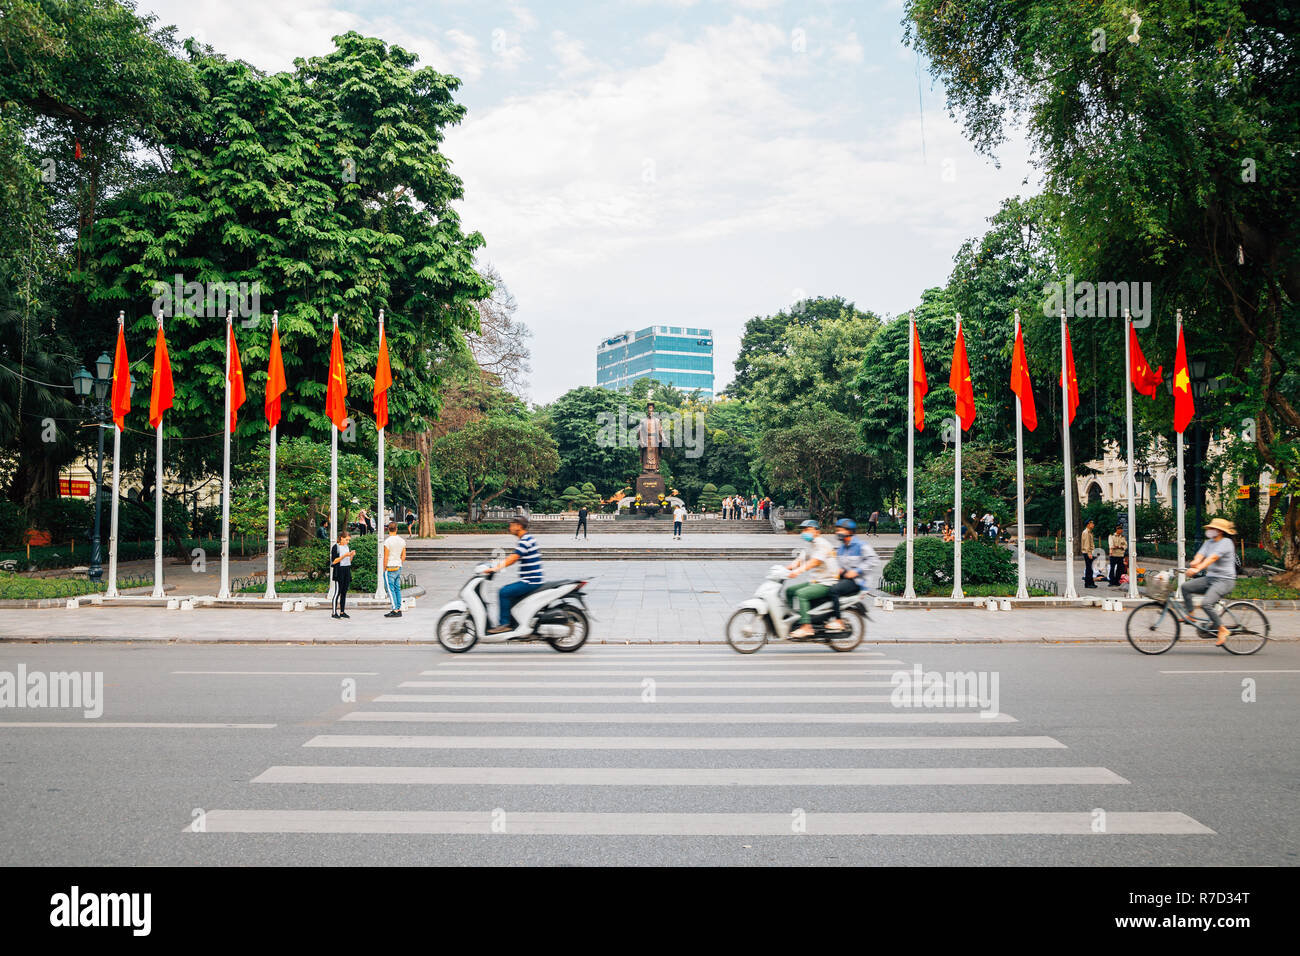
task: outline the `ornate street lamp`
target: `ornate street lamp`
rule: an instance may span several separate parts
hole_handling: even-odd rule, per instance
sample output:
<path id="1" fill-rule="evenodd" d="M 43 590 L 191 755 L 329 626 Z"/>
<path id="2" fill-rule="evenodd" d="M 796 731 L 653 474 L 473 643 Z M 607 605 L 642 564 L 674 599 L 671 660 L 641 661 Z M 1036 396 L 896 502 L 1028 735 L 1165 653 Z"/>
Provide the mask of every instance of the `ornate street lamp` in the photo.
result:
<path id="1" fill-rule="evenodd" d="M 98 432 L 93 535 L 88 576 L 90 580 L 99 581 L 102 577 L 101 532 L 101 504 L 103 481 L 104 434 L 107 422 L 111 420 L 111 414 L 106 400 L 112 381 L 113 362 L 105 352 L 95 362 L 96 374 L 92 375 L 83 367 L 71 377 L 74 393 L 81 399 L 83 408 L 94 418 Z M 133 391 L 134 381 L 132 376 L 131 385 Z M 93 393 L 93 399 L 88 401 Z"/>

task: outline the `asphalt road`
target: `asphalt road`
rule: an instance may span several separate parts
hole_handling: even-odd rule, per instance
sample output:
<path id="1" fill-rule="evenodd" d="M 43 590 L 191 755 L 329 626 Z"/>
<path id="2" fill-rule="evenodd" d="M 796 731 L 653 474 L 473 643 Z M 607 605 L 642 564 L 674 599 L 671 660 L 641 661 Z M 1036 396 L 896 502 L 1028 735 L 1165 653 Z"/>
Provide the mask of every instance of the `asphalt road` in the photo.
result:
<path id="1" fill-rule="evenodd" d="M 1272 644 L 1252 659 L 1234 658 L 1199 642 L 1185 642 L 1163 657 L 1141 657 L 1125 645 L 864 645 L 852 654 L 774 644 L 749 658 L 715 646 L 594 646 L 563 656 L 544 646 L 492 647 L 453 657 L 433 647 L 0 644 L 0 672 L 102 671 L 104 714 L 92 720 L 71 709 L 0 708 L 0 865 L 718 864 L 1049 865 L 1297 865 L 1300 829 L 1295 816 L 1300 765 L 1293 734 L 1300 711 L 1300 647 Z M 916 666 L 927 672 L 974 672 L 997 680 L 997 706 L 900 707 L 890 700 L 892 674 Z"/>

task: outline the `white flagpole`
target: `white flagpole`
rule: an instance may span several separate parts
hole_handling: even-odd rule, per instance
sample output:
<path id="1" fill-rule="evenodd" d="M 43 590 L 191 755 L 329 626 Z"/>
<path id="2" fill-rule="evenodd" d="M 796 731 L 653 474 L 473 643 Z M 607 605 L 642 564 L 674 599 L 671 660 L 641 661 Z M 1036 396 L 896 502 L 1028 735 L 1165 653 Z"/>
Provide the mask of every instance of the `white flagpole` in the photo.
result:
<path id="1" fill-rule="evenodd" d="M 913 511 L 914 484 L 913 480 L 915 420 L 914 415 L 915 390 L 916 340 L 914 313 L 909 313 L 909 371 L 907 385 L 907 461 L 906 542 L 905 546 L 906 562 L 906 577 L 904 595 L 904 599 L 912 599 L 916 597 L 913 578 L 914 566 L 914 535 L 915 519 Z"/>
<path id="2" fill-rule="evenodd" d="M 122 428 L 115 423 L 114 432 L 111 512 L 110 525 L 108 582 L 105 594 L 109 599 L 119 596 L 117 585 L 117 558 L 119 519 L 119 466 Z M 124 325 L 124 311 L 120 311 L 118 320 L 120 330 Z M 121 370 L 129 378 L 130 372 L 129 367 Z M 116 349 L 113 357 L 116 361 Z M 113 399 L 110 393 L 110 404 Z"/>
<path id="3" fill-rule="evenodd" d="M 385 586 L 383 547 L 384 533 L 382 526 L 385 495 L 385 428 L 378 428 L 378 457 L 377 468 L 378 484 L 376 521 L 377 567 L 376 588 L 374 594 L 375 600 L 383 600 L 388 597 Z M 379 322 L 380 336 L 382 341 L 384 328 L 384 311 L 382 308 L 379 312 Z"/>
<path id="4" fill-rule="evenodd" d="M 329 534 L 329 542 L 331 547 L 337 539 L 337 508 L 338 504 L 337 487 L 338 477 L 337 466 L 338 444 L 338 428 L 331 422 L 331 488 Z M 329 579 L 328 596 L 332 602 L 336 586 L 332 572 Z M 338 312 L 333 314 L 333 328 L 337 331 L 338 321 Z"/>
<path id="5" fill-rule="evenodd" d="M 230 530 L 229 525 L 231 436 L 230 432 L 231 390 L 230 376 L 232 367 L 231 356 L 231 345 L 233 338 L 232 313 L 227 311 L 227 342 L 225 370 L 225 391 L 223 433 L 222 523 L 220 582 L 217 598 L 222 600 L 230 598 L 229 581 L 229 558 Z"/>
<path id="6" fill-rule="evenodd" d="M 1066 313 L 1063 308 L 1060 313 L 1061 329 L 1061 370 L 1063 430 L 1064 503 L 1064 521 L 1066 568 L 1064 599 L 1078 599 L 1077 590 L 1074 582 L 1073 533 L 1072 508 L 1077 493 L 1074 489 L 1071 460 L 1069 399 L 1069 382 L 1066 355 L 1066 338 L 1067 332 Z"/>
<path id="7" fill-rule="evenodd" d="M 1133 372 L 1131 348 L 1131 313 L 1125 308 L 1125 333 L 1126 398 L 1127 449 L 1128 539 L 1128 597 L 1134 599 L 1138 598 L 1136 542 L 1137 538 L 1135 500 L 1135 465 L 1133 411 Z"/>
<path id="8" fill-rule="evenodd" d="M 161 414 L 156 429 L 156 484 L 154 585 L 152 598 L 165 598 L 165 591 L 163 579 L 163 558 L 162 554 L 163 532 L 163 450 L 162 417 Z M 163 328 L 161 309 L 156 316 L 159 330 Z"/>
<path id="9" fill-rule="evenodd" d="M 1021 399 L 1017 392 L 1015 409 L 1016 421 L 1017 476 L 1017 549 L 1018 581 L 1017 598 L 1023 600 L 1028 598 L 1026 571 L 1026 557 L 1024 515 L 1024 485 L 1023 430 Z M 1015 341 L 1019 343 L 1021 326 L 1019 311 L 1015 310 Z"/>
<path id="10" fill-rule="evenodd" d="M 952 594 L 953 599 L 961 599 L 965 596 L 961 586 L 962 571 L 961 567 L 962 541 L 964 526 L 962 519 L 961 466 L 962 423 L 954 408 L 955 456 L 954 483 L 954 584 Z M 957 312 L 955 321 L 957 333 L 961 331 L 961 315 Z"/>
<path id="11" fill-rule="evenodd" d="M 1184 463 L 1184 439 L 1183 432 L 1176 432 L 1176 501 L 1170 503 L 1175 507 L 1176 519 L 1177 545 L 1177 568 L 1178 586 L 1180 589 L 1186 575 L 1186 563 Z M 1176 345 L 1182 329 L 1182 314 L 1180 308 L 1176 313 Z"/>
<path id="12" fill-rule="evenodd" d="M 264 599 L 271 600 L 278 598 L 275 588 L 275 544 L 276 522 L 276 478 L 277 438 L 278 424 L 271 426 L 269 444 L 269 479 L 267 571 Z M 272 318 L 273 335 L 278 328 L 278 310 L 274 310 Z M 268 378 L 268 389 L 270 383 Z"/>

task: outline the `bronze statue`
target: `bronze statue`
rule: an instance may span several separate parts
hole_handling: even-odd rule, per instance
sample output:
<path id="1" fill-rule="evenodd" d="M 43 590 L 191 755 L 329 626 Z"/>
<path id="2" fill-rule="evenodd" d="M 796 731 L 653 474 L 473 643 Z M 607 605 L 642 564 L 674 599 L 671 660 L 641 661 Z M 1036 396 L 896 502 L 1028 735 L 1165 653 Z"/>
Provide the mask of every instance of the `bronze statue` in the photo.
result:
<path id="1" fill-rule="evenodd" d="M 660 447 L 663 443 L 663 429 L 661 420 L 654 414 L 654 402 L 648 402 L 646 417 L 638 425 L 638 442 L 641 449 L 640 453 L 642 470 L 645 474 L 658 473 L 659 467 Z"/>

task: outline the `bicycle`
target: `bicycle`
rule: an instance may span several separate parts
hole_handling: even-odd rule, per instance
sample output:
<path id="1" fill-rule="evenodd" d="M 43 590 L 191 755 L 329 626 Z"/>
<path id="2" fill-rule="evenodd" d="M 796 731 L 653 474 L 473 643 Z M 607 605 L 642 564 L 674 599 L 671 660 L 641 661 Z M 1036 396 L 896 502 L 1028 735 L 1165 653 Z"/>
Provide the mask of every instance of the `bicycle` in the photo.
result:
<path id="1" fill-rule="evenodd" d="M 1212 622 L 1189 615 L 1181 602 L 1173 598 L 1176 578 L 1171 572 L 1162 572 L 1144 592 L 1151 600 L 1133 609 L 1126 622 L 1126 635 L 1129 643 L 1142 654 L 1155 655 L 1168 651 L 1179 639 L 1182 624 L 1186 623 L 1197 630 L 1201 638 L 1217 638 L 1217 628 Z M 1268 640 L 1270 623 L 1263 611 L 1251 601 L 1239 600 L 1228 603 L 1218 602 L 1218 613 L 1230 632 L 1222 647 L 1234 655 L 1255 654 Z"/>

